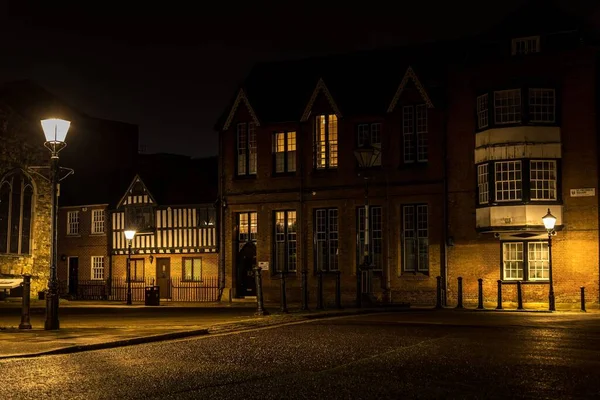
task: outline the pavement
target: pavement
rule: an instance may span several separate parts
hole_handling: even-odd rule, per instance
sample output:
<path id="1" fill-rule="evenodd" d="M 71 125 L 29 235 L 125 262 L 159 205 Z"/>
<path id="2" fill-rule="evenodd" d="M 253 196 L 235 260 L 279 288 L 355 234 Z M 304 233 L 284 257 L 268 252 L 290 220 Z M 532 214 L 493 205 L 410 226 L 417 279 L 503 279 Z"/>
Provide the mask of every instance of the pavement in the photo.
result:
<path id="1" fill-rule="evenodd" d="M 432 310 L 431 306 L 409 307 L 401 305 L 372 308 L 352 308 L 303 311 L 292 306 L 287 314 L 279 311 L 279 304 L 265 304 L 268 315 L 255 315 L 256 307 L 255 302 L 241 303 L 184 303 L 164 302 L 158 307 L 145 306 L 141 304 L 126 306 L 122 302 L 60 301 L 60 331 L 44 331 L 45 302 L 32 299 L 30 315 L 32 329 L 18 329 L 21 319 L 21 304 L 18 298 L 10 298 L 0 303 L 0 359 L 37 357 L 42 355 L 63 354 L 133 345 L 189 337 L 252 329 L 317 318 L 395 311 L 415 311 Z M 548 312 L 544 305 L 530 305 L 526 312 Z M 502 312 L 515 312 L 515 308 L 508 304 Z M 494 311 L 495 304 L 486 304 L 486 311 Z M 457 311 L 479 311 L 472 307 Z M 571 307 L 563 311 L 574 312 L 575 308 Z M 599 312 L 596 306 L 589 312 Z"/>

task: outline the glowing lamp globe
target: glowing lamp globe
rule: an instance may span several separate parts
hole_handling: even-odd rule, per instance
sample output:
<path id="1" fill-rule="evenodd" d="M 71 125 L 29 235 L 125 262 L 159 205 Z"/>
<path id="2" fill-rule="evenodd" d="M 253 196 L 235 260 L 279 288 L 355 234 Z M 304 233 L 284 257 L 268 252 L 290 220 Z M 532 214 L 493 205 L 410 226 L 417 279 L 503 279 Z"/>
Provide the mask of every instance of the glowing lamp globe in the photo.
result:
<path id="1" fill-rule="evenodd" d="M 70 125 L 70 121 L 59 119 L 53 118 L 51 119 L 46 119 L 41 121 L 41 123 L 44 133 L 47 142 L 51 144 L 60 144 L 65 143 L 66 138 Z"/>

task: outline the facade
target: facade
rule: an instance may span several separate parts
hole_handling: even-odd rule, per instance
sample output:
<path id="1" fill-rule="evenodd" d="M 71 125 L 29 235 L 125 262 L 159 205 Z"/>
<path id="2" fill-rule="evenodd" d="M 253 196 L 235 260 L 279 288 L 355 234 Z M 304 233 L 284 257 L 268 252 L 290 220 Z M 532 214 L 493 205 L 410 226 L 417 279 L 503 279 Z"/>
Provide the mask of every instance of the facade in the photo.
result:
<path id="1" fill-rule="evenodd" d="M 263 276 L 265 299 L 278 301 L 280 272 L 287 274 L 290 300 L 300 300 L 302 276 L 306 273 L 310 295 L 314 299 L 318 275 L 323 273 L 326 301 L 333 302 L 335 274 L 341 276 L 343 302 L 348 303 L 364 292 L 384 301 L 434 304 L 438 275 L 444 304 L 457 303 L 457 277 L 463 277 L 465 301 L 477 302 L 477 279 L 483 279 L 485 302 L 495 302 L 499 280 L 505 302 L 516 301 L 516 282 L 522 282 L 525 303 L 547 303 L 550 283 L 550 251 L 542 220 L 548 209 L 558 218 L 553 241 L 553 280 L 557 304 L 577 302 L 581 285 L 588 289 L 588 301 L 598 302 L 599 278 L 598 195 L 597 95 L 598 53 L 584 32 L 576 27 L 555 26 L 557 20 L 570 24 L 566 18 L 528 18 L 526 9 L 499 28 L 474 40 L 256 66 L 217 125 L 220 135 L 220 175 L 222 226 L 222 261 L 225 271 L 225 287 L 233 298 L 255 295 L 252 268 L 259 264 L 267 268 Z M 372 168 L 360 169 L 352 150 L 370 145 L 381 151 Z M 373 272 L 362 270 L 365 253 Z M 365 198 L 369 204 L 369 218 L 365 218 Z"/>

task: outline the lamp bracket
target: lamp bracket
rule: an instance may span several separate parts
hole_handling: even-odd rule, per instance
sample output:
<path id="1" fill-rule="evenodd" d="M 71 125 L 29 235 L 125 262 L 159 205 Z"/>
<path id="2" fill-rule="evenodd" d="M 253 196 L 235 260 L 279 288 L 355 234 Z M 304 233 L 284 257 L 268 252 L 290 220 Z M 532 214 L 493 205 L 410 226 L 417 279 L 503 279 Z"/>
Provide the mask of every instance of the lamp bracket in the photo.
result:
<path id="1" fill-rule="evenodd" d="M 47 171 L 49 176 L 50 166 L 30 166 L 26 168 L 29 172 L 36 175 L 42 178 L 49 183 L 51 181 L 51 177 L 43 174 L 39 171 L 43 170 Z M 59 173 L 66 171 L 65 175 L 59 178 L 59 182 L 63 180 L 69 176 L 75 173 L 74 169 L 66 167 L 59 167 Z"/>

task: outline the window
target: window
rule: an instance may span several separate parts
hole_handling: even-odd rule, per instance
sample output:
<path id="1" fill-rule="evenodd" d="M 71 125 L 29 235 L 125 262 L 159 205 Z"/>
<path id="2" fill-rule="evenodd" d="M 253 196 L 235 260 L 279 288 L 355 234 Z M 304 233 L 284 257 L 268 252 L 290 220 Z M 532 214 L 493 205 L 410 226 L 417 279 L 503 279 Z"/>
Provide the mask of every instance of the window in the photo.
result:
<path id="1" fill-rule="evenodd" d="M 19 169 L 6 175 L 0 182 L 0 253 L 27 254 L 31 253 L 31 239 L 33 199 L 33 187 L 30 179 L 23 174 Z"/>
<path id="2" fill-rule="evenodd" d="M 196 210 L 197 220 L 197 226 L 203 228 L 216 226 L 216 211 L 214 207 L 208 207 L 206 208 L 199 208 Z"/>
<path id="3" fill-rule="evenodd" d="M 546 123 L 551 123 L 555 122 L 555 93 L 554 89 L 530 88 L 529 91 L 529 118 L 531 122 Z"/>
<path id="4" fill-rule="evenodd" d="M 273 143 L 274 169 L 275 173 L 296 172 L 296 132 L 277 132 L 273 134 Z"/>
<path id="5" fill-rule="evenodd" d="M 202 281 L 202 258 L 183 258 L 183 268 L 182 275 L 184 281 L 195 281 L 197 282 Z"/>
<path id="6" fill-rule="evenodd" d="M 530 163 L 530 196 L 531 200 L 539 201 L 540 200 L 557 200 L 556 177 L 556 161 L 550 160 L 532 160 Z"/>
<path id="7" fill-rule="evenodd" d="M 315 245 L 314 249 L 315 261 L 315 269 L 322 271 L 335 271 L 339 270 L 338 263 L 338 211 L 335 207 L 328 209 L 314 209 L 314 221 L 315 225 L 314 239 Z"/>
<path id="8" fill-rule="evenodd" d="M 522 186 L 521 161 L 504 161 L 504 162 L 495 162 L 495 198 L 497 202 L 508 201 L 517 201 L 522 199 Z"/>
<path id="9" fill-rule="evenodd" d="M 92 234 L 100 234 L 104 233 L 105 215 L 105 211 L 103 210 L 92 210 Z"/>
<path id="10" fill-rule="evenodd" d="M 382 208 L 379 206 L 369 206 L 369 237 L 368 246 L 365 245 L 365 207 L 361 207 L 357 209 L 358 215 L 358 238 L 359 242 L 357 248 L 357 260 L 359 264 L 363 264 L 365 255 L 369 254 L 369 260 L 374 266 L 374 270 L 382 270 L 383 239 L 382 218 Z"/>
<path id="11" fill-rule="evenodd" d="M 327 115 L 319 115 L 315 117 L 315 136 L 314 140 L 315 146 L 315 168 L 320 169 L 337 168 L 338 164 L 338 120 L 336 114 L 331 114 Z"/>
<path id="12" fill-rule="evenodd" d="M 521 123 L 521 89 L 512 89 L 510 90 L 494 91 L 494 113 L 495 117 L 494 120 L 496 124 L 502 124 Z"/>
<path id="13" fill-rule="evenodd" d="M 126 229 L 135 228 L 138 233 L 142 233 L 150 231 L 155 228 L 155 219 L 154 210 L 152 206 L 129 206 L 125 208 L 126 220 Z"/>
<path id="14" fill-rule="evenodd" d="M 524 55 L 532 53 L 536 53 L 540 52 L 540 36 L 533 36 L 529 37 L 517 38 L 512 40 L 512 55 Z"/>
<path id="15" fill-rule="evenodd" d="M 278 272 L 295 272 L 297 268 L 297 228 L 296 211 L 275 211 L 275 240 L 274 249 L 275 253 L 274 260 L 273 271 Z"/>
<path id="16" fill-rule="evenodd" d="M 358 132 L 358 136 L 357 141 L 358 147 L 364 146 L 368 140 L 369 144 L 379 151 L 374 162 L 373 166 L 381 166 L 381 123 L 372 123 L 370 124 L 360 124 L 357 126 Z"/>
<path id="17" fill-rule="evenodd" d="M 404 163 L 425 162 L 428 160 L 428 145 L 427 134 L 428 130 L 427 117 L 427 108 L 425 104 L 413 106 L 403 106 L 403 157 Z M 416 110 L 416 121 L 415 118 L 415 108 Z"/>
<path id="18" fill-rule="evenodd" d="M 481 129 L 487 128 L 489 124 L 488 111 L 488 95 L 487 93 L 478 97 L 477 98 L 477 118 L 478 128 Z"/>
<path id="19" fill-rule="evenodd" d="M 248 212 L 246 213 L 238 213 L 238 238 L 239 242 L 256 241 L 257 237 L 257 212 Z"/>
<path id="20" fill-rule="evenodd" d="M 488 184 L 489 177 L 488 168 L 488 164 L 481 164 L 477 166 L 478 178 L 478 190 L 479 204 L 487 204 L 489 201 L 489 182 Z"/>
<path id="21" fill-rule="evenodd" d="M 79 234 L 79 211 L 71 211 L 67 212 L 67 235 L 75 235 Z"/>
<path id="22" fill-rule="evenodd" d="M 504 280 L 523 280 L 528 281 L 545 280 L 549 280 L 549 251 L 547 242 L 504 242 L 502 245 L 502 266 L 503 270 L 502 275 Z M 525 247 L 528 251 L 523 251 Z"/>
<path id="23" fill-rule="evenodd" d="M 104 279 L 104 257 L 102 256 L 92 256 L 91 259 L 91 263 L 92 267 L 91 276 L 93 280 L 100 280 Z"/>
<path id="24" fill-rule="evenodd" d="M 143 282 L 144 280 L 144 259 L 132 259 L 130 260 L 131 264 L 130 263 L 131 271 L 131 281 L 139 281 Z"/>
<path id="25" fill-rule="evenodd" d="M 239 176 L 256 175 L 257 171 L 257 144 L 255 124 L 251 122 L 249 123 L 241 123 L 237 124 L 237 175 Z"/>
<path id="26" fill-rule="evenodd" d="M 428 205 L 406 205 L 402 207 L 403 213 L 403 230 L 402 234 L 403 246 L 403 270 L 407 272 L 429 272 L 428 242 Z"/>

